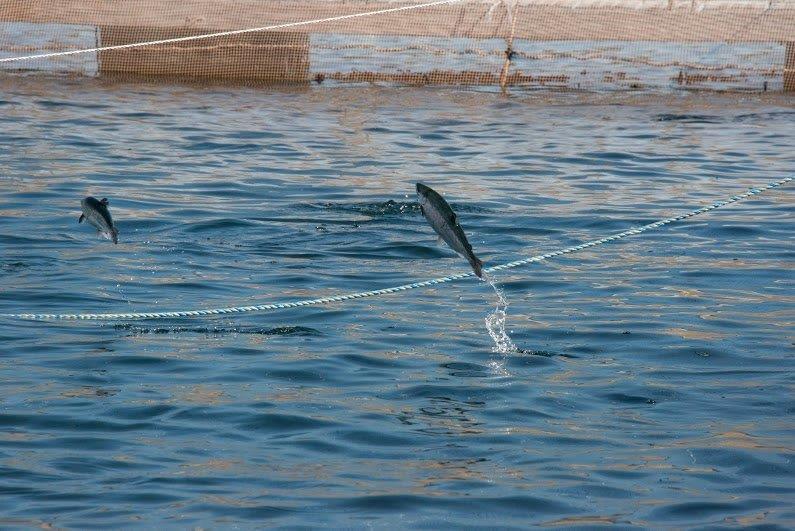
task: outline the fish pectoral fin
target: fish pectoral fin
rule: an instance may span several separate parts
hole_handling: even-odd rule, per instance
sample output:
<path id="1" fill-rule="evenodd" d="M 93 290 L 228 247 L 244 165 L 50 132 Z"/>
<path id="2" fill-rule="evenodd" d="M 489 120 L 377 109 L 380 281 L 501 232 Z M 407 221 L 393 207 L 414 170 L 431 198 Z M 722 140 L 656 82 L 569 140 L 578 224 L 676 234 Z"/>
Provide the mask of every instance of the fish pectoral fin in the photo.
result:
<path id="1" fill-rule="evenodd" d="M 85 215 L 83 214 L 81 214 L 78 220 L 78 223 L 82 223 L 84 221 L 85 217 Z"/>
<path id="2" fill-rule="evenodd" d="M 436 244 L 441 245 L 444 243 L 444 238 L 443 240 L 442 236 L 437 236 Z"/>
<path id="3" fill-rule="evenodd" d="M 454 226 L 457 222 L 457 217 L 455 213 L 451 213 L 450 218 L 450 224 Z"/>

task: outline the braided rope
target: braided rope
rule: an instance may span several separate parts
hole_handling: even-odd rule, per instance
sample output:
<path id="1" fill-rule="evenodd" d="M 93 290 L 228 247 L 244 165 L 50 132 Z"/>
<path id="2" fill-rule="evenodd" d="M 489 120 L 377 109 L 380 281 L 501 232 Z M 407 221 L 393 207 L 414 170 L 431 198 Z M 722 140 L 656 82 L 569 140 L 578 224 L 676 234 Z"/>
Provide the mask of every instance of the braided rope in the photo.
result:
<path id="1" fill-rule="evenodd" d="M 11 314 L 0 314 L 4 318 L 39 320 L 93 320 L 100 321 L 180 318 L 269 311 L 333 303 L 390 294 L 451 282 L 474 276 L 474 272 L 470 272 L 435 278 L 429 280 L 369 291 L 278 303 L 222 308 L 160 312 L 83 314 L 33 314 L 29 313 Z M 703 214 L 765 192 L 783 185 L 793 180 L 791 176 L 758 188 L 752 188 L 746 192 L 695 210 L 605 237 L 563 249 L 490 267 L 484 269 L 484 273 L 492 273 L 546 260 L 556 257 L 574 253 L 641 233 Z"/>
<path id="2" fill-rule="evenodd" d="M 462 0 L 439 0 L 432 2 L 377 10 L 337 16 L 327 18 L 285 23 L 267 26 L 234 30 L 189 36 L 134 43 L 65 51 L 4 58 L 0 58 L 0 63 L 39 59 L 113 50 L 177 43 L 196 40 L 273 30 L 353 19 L 375 15 L 399 12 L 455 3 Z"/>

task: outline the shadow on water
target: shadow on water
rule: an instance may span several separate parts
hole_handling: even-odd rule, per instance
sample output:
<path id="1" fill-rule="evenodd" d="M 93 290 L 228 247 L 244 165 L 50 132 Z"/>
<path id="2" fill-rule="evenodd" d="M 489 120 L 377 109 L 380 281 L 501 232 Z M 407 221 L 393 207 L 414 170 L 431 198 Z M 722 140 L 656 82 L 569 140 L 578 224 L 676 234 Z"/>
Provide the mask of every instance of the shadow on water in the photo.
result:
<path id="1" fill-rule="evenodd" d="M 665 113 L 657 115 L 657 121 L 662 122 L 677 122 L 695 124 L 714 124 L 723 122 L 724 120 L 718 116 L 697 114 L 673 114 Z"/>
<path id="2" fill-rule="evenodd" d="M 324 333 L 314 328 L 299 326 L 285 326 L 269 328 L 251 327 L 213 327 L 199 326 L 189 327 L 183 326 L 161 327 L 150 327 L 127 324 L 117 324 L 112 326 L 116 330 L 128 332 L 127 336 L 154 334 L 201 334 L 211 336 L 219 336 L 235 334 L 248 335 L 279 336 L 320 337 Z"/>
<path id="3" fill-rule="evenodd" d="M 420 209 L 419 204 L 415 201 L 395 201 L 391 199 L 383 202 L 336 203 L 332 202 L 320 203 L 305 205 L 307 208 L 324 210 L 334 212 L 356 213 L 374 218 L 420 214 Z M 489 209 L 469 204 L 454 204 L 450 206 L 457 212 L 482 213 L 489 212 Z"/>
<path id="4" fill-rule="evenodd" d="M 418 214 L 420 211 L 418 202 L 398 202 L 391 199 L 380 203 L 365 202 L 357 203 L 336 203 L 330 202 L 305 205 L 306 208 L 317 209 L 334 212 L 342 212 L 359 214 L 375 218 L 380 217 L 398 216 L 406 214 Z"/>
<path id="5" fill-rule="evenodd" d="M 517 353 L 524 355 L 531 356 L 535 356 L 547 358 L 554 358 L 556 357 L 568 359 L 577 359 L 580 357 L 575 355 L 564 353 L 552 352 L 544 350 L 532 350 L 517 348 Z"/>
<path id="6" fill-rule="evenodd" d="M 474 413 L 483 408 L 486 404 L 481 401 L 467 401 L 441 395 L 425 397 L 415 410 L 403 410 L 396 418 L 402 423 L 412 427 L 416 432 L 433 435 L 473 435 L 482 433 L 481 422 Z"/>

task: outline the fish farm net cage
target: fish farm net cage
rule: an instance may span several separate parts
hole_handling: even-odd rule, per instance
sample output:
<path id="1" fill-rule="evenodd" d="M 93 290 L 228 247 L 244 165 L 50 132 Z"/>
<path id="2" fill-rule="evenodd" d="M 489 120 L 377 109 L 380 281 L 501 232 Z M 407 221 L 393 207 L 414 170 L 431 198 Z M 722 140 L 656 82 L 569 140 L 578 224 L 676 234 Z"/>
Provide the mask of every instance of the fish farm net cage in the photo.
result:
<path id="1" fill-rule="evenodd" d="M 693 90 L 794 92 L 795 88 L 795 0 L 451 0 L 447 1 L 281 0 L 0 0 L 0 76 L 38 73 L 109 78 L 138 78 L 244 84 L 291 84 L 299 86 L 425 85 L 481 87 L 496 90 L 619 91 L 664 91 Z"/>

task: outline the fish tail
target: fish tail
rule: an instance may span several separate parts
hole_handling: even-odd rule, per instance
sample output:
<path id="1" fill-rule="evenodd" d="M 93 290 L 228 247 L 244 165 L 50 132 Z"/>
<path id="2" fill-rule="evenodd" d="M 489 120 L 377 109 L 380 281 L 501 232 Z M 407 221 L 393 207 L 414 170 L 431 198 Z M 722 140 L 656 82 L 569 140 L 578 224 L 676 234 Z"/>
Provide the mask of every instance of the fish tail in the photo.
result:
<path id="1" fill-rule="evenodd" d="M 483 262 L 479 258 L 472 254 L 469 261 L 476 275 L 480 278 L 482 278 L 482 270 Z"/>

